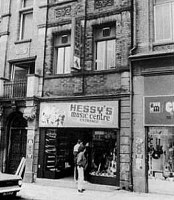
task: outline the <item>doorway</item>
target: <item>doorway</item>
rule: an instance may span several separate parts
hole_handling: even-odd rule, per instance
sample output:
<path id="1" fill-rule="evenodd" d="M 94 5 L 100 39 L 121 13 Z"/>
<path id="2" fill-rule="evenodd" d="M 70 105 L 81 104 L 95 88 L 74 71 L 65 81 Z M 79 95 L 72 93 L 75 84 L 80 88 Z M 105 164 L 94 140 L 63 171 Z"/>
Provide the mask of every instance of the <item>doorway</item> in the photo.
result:
<path id="1" fill-rule="evenodd" d="M 174 190 L 173 192 L 174 184 L 174 127 L 149 127 L 147 128 L 148 138 L 148 160 L 148 182 L 149 192 L 152 193 L 169 194 L 174 195 Z"/>
<path id="2" fill-rule="evenodd" d="M 56 179 L 66 177 L 73 177 L 74 171 L 74 163 L 73 148 L 79 138 L 86 146 L 86 155 L 88 162 L 85 175 L 85 179 L 90 182 L 99 184 L 120 186 L 119 185 L 119 135 L 117 130 L 106 130 L 102 129 L 100 130 L 76 128 L 68 129 L 70 128 L 57 128 L 59 129 L 51 128 L 41 129 L 39 151 L 38 178 L 43 178 Z"/>
<path id="3" fill-rule="evenodd" d="M 6 172 L 9 173 L 14 174 L 16 171 L 22 158 L 22 157 L 26 157 L 26 153 L 27 135 L 27 131 L 26 129 L 27 125 L 27 121 L 21 116 L 23 115 L 19 113 L 15 113 L 17 114 L 14 114 L 12 120 L 11 120 L 9 129 L 8 134 L 8 138 L 7 163 Z"/>
<path id="4" fill-rule="evenodd" d="M 73 148 L 79 138 L 85 144 L 92 141 L 92 130 L 88 129 L 61 129 L 63 128 L 55 129 L 48 129 L 50 128 L 41 131 L 41 133 L 39 151 L 39 162 L 38 177 L 55 179 L 64 177 L 73 176 L 74 170 L 74 163 Z"/>

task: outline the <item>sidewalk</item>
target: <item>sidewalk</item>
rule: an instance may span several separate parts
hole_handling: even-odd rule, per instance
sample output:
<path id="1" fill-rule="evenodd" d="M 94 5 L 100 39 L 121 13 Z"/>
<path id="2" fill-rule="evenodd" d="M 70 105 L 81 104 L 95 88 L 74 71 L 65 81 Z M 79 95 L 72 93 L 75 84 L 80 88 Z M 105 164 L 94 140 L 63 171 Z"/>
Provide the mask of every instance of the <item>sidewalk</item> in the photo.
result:
<path id="1" fill-rule="evenodd" d="M 86 191 L 83 193 L 78 193 L 77 190 L 77 185 L 73 181 L 61 180 L 49 180 L 41 179 L 34 183 L 24 183 L 22 188 L 18 195 L 19 196 L 25 199 L 30 200 L 79 200 L 77 199 L 84 200 L 137 200 L 173 200 L 174 196 L 170 195 L 151 194 L 128 192 L 129 191 L 118 190 L 115 187 L 111 186 L 95 185 L 97 184 L 86 183 Z"/>

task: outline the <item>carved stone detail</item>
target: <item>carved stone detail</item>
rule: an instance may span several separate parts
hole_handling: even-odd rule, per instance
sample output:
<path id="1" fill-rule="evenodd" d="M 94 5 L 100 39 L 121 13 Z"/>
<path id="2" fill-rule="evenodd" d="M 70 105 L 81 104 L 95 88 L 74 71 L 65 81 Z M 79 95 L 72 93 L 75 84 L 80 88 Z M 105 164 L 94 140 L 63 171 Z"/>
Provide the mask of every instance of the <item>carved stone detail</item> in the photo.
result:
<path id="1" fill-rule="evenodd" d="M 113 6 L 114 4 L 114 0 L 95 0 L 95 6 L 94 4 L 95 9 L 103 8 L 104 7 L 109 6 Z"/>
<path id="2" fill-rule="evenodd" d="M 55 10 L 55 17 L 56 19 L 62 17 L 70 16 L 71 14 L 71 6 L 67 6 L 65 7 L 59 8 Z"/>
<path id="3" fill-rule="evenodd" d="M 32 121 L 36 118 L 37 106 L 33 106 L 35 107 L 26 107 L 24 110 L 23 117 L 28 121 Z"/>

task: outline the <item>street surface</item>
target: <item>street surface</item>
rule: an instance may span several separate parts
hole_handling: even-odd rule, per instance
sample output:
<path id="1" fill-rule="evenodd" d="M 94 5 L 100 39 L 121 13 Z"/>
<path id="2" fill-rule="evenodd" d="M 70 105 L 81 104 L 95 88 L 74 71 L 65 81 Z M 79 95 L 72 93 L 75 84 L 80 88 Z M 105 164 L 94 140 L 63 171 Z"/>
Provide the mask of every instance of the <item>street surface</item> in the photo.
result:
<path id="1" fill-rule="evenodd" d="M 72 183 L 75 185 L 73 186 L 62 184 L 62 186 L 58 186 L 56 182 L 55 186 L 53 181 L 52 184 L 48 184 L 48 185 L 40 183 L 24 183 L 21 191 L 18 193 L 16 198 L 13 198 L 13 200 L 79 200 L 131 200 L 173 200 L 174 196 L 173 195 L 153 194 L 137 193 L 114 189 L 114 187 L 103 186 L 99 186 L 97 187 L 93 184 L 87 185 L 86 190 L 84 193 L 78 193 L 76 187 L 76 183 Z"/>

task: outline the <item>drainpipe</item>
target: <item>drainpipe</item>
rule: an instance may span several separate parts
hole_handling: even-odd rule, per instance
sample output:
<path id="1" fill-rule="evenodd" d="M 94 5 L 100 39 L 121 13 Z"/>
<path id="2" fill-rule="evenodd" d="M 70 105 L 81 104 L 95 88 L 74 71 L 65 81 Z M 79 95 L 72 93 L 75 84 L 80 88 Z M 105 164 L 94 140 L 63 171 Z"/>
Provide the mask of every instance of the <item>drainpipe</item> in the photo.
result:
<path id="1" fill-rule="evenodd" d="M 130 145 L 130 155 L 131 153 L 130 160 L 130 184 L 129 188 L 132 192 L 134 190 L 133 179 L 133 144 L 134 140 L 133 125 L 133 93 L 133 69 L 131 60 L 129 58 L 129 62 L 130 78 L 130 130 L 131 134 Z M 132 6 L 131 13 L 131 49 L 129 53 L 131 57 L 132 54 L 133 56 L 133 51 L 136 50 L 137 46 L 136 37 L 136 33 L 137 29 L 136 24 L 136 0 L 131 0 L 131 8 Z"/>
<path id="2" fill-rule="evenodd" d="M 85 94 L 85 60 L 86 56 L 85 52 L 86 54 L 85 50 L 86 46 L 86 41 L 85 43 L 86 39 L 86 33 L 87 19 L 87 0 L 85 0 L 84 5 L 85 3 L 84 7 L 85 5 L 84 16 L 84 28 L 83 41 L 84 39 L 83 44 L 83 49 L 84 47 L 83 55 L 83 59 L 82 74 L 82 93 Z"/>
<path id="3" fill-rule="evenodd" d="M 42 92 L 41 97 L 45 96 L 44 95 L 44 85 L 45 71 L 46 57 L 46 46 L 47 40 L 46 42 L 47 36 L 48 22 L 48 12 L 49 4 L 49 0 L 47 0 L 47 3 L 46 8 L 47 6 L 46 10 L 47 8 L 46 13 L 46 19 L 45 32 L 45 36 L 44 47 L 44 51 L 43 66 L 43 73 L 42 71 L 43 75 L 42 73 L 43 78 L 42 83 Z"/>

